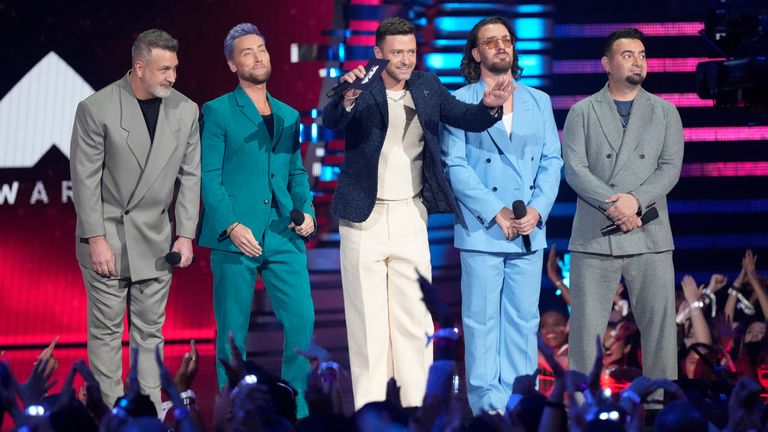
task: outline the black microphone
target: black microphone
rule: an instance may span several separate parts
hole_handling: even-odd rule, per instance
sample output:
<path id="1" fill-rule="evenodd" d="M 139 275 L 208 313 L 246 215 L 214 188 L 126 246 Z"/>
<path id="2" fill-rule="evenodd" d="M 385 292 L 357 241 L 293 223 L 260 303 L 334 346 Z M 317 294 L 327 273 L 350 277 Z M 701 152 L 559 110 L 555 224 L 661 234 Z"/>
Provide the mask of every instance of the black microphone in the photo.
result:
<path id="1" fill-rule="evenodd" d="M 172 266 L 176 266 L 181 263 L 182 258 L 180 253 L 175 251 L 171 251 L 165 255 L 165 262 Z M 193 264 L 196 260 L 196 257 L 193 257 L 192 260 Z"/>
<path id="2" fill-rule="evenodd" d="M 305 219 L 305 215 L 301 210 L 297 209 L 292 209 L 290 213 L 290 218 L 291 220 L 294 225 L 298 226 L 303 224 Z"/>
<path id="3" fill-rule="evenodd" d="M 332 88 L 326 95 L 327 97 L 332 98 L 342 93 L 348 89 L 352 84 L 352 83 L 346 81 L 342 81 Z"/>
<path id="4" fill-rule="evenodd" d="M 292 209 L 290 213 L 290 218 L 292 222 L 295 226 L 299 226 L 303 224 L 305 220 L 305 214 L 301 210 L 297 209 Z M 301 236 L 305 241 L 309 241 L 313 238 L 314 232 L 306 236 Z"/>
<path id="5" fill-rule="evenodd" d="M 512 209 L 515 219 L 521 219 L 527 215 L 527 209 L 524 202 L 521 200 L 515 200 L 512 205 Z M 526 253 L 531 251 L 531 243 L 529 235 L 522 235 L 522 237 Z"/>
<path id="6" fill-rule="evenodd" d="M 641 215 L 640 219 L 643 225 L 651 222 L 659 217 L 658 210 L 654 207 L 650 207 Z M 602 236 L 608 236 L 616 234 L 621 232 L 621 228 L 615 224 L 611 224 L 601 229 Z"/>

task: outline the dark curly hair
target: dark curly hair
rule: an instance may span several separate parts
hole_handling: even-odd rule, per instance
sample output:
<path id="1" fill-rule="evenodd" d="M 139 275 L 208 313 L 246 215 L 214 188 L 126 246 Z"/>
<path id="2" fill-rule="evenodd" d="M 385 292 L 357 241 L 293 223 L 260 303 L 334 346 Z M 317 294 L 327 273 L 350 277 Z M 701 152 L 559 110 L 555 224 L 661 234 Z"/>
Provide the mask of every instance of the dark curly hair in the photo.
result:
<path id="1" fill-rule="evenodd" d="M 511 26 L 507 20 L 499 16 L 492 16 L 479 21 L 473 28 L 468 35 L 460 68 L 462 74 L 467 82 L 472 83 L 479 81 L 480 77 L 480 63 L 476 61 L 472 55 L 472 50 L 478 46 L 477 38 L 479 32 L 482 27 L 493 24 L 503 24 L 512 38 L 513 47 L 516 40 L 516 36 Z M 519 66 L 517 50 L 513 50 L 513 59 L 511 71 L 514 79 L 518 80 L 522 73 L 523 68 Z"/>

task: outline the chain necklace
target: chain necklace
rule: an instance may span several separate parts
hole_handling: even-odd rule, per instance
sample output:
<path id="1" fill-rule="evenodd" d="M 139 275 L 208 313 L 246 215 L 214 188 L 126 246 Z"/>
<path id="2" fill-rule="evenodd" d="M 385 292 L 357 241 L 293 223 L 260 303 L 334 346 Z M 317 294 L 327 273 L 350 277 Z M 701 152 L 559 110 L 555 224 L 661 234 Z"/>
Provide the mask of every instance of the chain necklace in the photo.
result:
<path id="1" fill-rule="evenodd" d="M 408 90 L 403 90 L 403 94 L 396 98 L 391 98 L 387 92 L 387 99 L 392 102 L 394 103 L 398 103 L 404 99 L 408 92 Z"/>

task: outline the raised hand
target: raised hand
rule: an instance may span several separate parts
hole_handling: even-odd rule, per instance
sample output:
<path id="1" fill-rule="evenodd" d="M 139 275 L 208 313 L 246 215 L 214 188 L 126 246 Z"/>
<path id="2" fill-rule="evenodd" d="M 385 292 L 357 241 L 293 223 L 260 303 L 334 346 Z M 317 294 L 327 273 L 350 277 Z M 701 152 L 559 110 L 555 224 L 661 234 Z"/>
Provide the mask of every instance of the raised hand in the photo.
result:
<path id="1" fill-rule="evenodd" d="M 18 386 L 18 394 L 25 407 L 30 405 L 39 403 L 43 396 L 56 384 L 56 380 L 50 381 L 56 368 L 51 368 L 50 364 L 57 361 L 50 356 L 45 356 L 36 362 L 26 382 Z"/>
<path id="2" fill-rule="evenodd" d="M 188 390 L 198 370 L 198 361 L 199 357 L 194 340 L 190 340 L 190 351 L 185 353 L 180 366 L 174 378 L 175 385 L 179 392 L 184 392 Z"/>
<path id="3" fill-rule="evenodd" d="M 485 90 L 482 101 L 483 105 L 495 111 L 495 109 L 502 106 L 512 95 L 514 91 L 513 83 L 510 76 L 503 76 L 498 79 L 492 87 L 489 87 Z"/>
<path id="4" fill-rule="evenodd" d="M 102 399 L 101 389 L 99 384 L 92 372 L 88 367 L 83 360 L 77 360 L 73 367 L 83 378 L 85 383 L 84 389 L 85 391 L 85 399 L 84 403 L 88 409 L 98 420 L 109 412 L 109 408 Z"/>
<path id="5" fill-rule="evenodd" d="M 218 360 L 222 365 L 228 378 L 228 382 L 231 389 L 234 389 L 246 374 L 246 368 L 242 353 L 235 343 L 232 333 L 230 331 L 228 337 L 230 349 L 230 359 L 219 358 Z"/>

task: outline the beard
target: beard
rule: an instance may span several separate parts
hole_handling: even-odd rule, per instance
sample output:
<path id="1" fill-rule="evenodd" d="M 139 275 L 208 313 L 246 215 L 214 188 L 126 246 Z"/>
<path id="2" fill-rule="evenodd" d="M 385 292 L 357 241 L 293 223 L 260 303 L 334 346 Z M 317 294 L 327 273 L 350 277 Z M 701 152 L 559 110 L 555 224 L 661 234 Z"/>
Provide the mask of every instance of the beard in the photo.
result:
<path id="1" fill-rule="evenodd" d="M 266 83 L 269 79 L 271 75 L 271 68 L 267 68 L 265 71 L 260 74 L 252 71 L 247 71 L 241 75 L 238 74 L 240 78 L 253 84 L 260 85 Z"/>
<path id="2" fill-rule="evenodd" d="M 159 85 L 148 87 L 148 91 L 156 97 L 159 98 L 164 98 L 168 97 L 171 93 L 172 89 L 172 85 L 165 85 L 159 84 Z"/>
<path id="3" fill-rule="evenodd" d="M 495 75 L 500 75 L 505 74 L 511 70 L 513 64 L 512 59 L 508 61 L 503 61 L 493 62 L 486 67 L 488 71 Z"/>
<path id="4" fill-rule="evenodd" d="M 626 82 L 632 85 L 639 85 L 643 83 L 645 76 L 641 74 L 637 73 L 639 74 L 631 74 L 626 77 Z"/>

